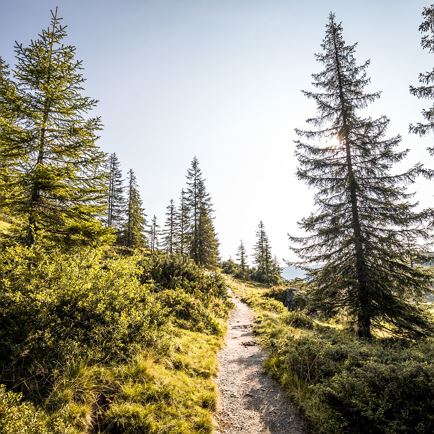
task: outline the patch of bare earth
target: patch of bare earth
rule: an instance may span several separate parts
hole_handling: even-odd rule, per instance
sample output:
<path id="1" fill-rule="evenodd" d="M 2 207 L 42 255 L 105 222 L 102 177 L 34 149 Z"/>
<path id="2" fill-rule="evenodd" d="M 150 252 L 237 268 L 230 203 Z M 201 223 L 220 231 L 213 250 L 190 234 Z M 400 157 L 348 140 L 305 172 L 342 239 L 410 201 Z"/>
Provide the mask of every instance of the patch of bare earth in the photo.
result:
<path id="1" fill-rule="evenodd" d="M 300 434 L 306 432 L 305 426 L 297 411 L 291 403 L 280 385 L 266 374 L 263 369 L 265 354 L 256 343 L 252 330 L 253 322 L 253 315 L 251 310 L 247 305 L 234 297 L 235 307 L 229 320 L 229 328 L 226 340 L 226 344 L 219 354 L 220 369 L 217 380 L 219 391 L 219 405 L 216 420 L 216 434 L 222 434 L 243 433 L 248 434 L 264 433 L 275 434 Z"/>

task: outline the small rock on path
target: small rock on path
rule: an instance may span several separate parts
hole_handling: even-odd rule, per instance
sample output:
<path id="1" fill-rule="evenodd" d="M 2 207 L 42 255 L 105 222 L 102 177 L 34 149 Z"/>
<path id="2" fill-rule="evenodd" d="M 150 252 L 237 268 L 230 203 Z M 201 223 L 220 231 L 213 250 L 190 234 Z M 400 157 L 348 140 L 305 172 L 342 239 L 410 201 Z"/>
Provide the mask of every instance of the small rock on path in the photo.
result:
<path id="1" fill-rule="evenodd" d="M 220 369 L 217 380 L 219 391 L 219 406 L 216 418 L 216 434 L 263 434 L 302 434 L 306 432 L 305 425 L 279 384 L 267 375 L 263 369 L 265 354 L 257 345 L 252 331 L 253 321 L 253 315 L 250 308 L 238 299 L 233 297 L 235 307 L 230 316 L 228 333 L 226 339 L 226 344 L 219 354 Z"/>

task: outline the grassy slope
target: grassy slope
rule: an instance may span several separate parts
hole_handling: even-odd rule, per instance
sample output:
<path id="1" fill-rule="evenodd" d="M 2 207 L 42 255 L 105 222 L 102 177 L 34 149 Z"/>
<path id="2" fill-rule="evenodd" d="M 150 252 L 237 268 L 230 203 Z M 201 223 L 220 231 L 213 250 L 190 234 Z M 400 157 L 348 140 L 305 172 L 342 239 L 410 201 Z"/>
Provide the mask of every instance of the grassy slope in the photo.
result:
<path id="1" fill-rule="evenodd" d="M 42 406 L 35 406 L 28 401 L 20 402 L 19 395 L 6 392 L 0 388 L 0 432 L 10 434 L 63 434 L 108 433 L 178 434 L 211 433 L 213 429 L 213 414 L 216 407 L 217 391 L 213 378 L 217 368 L 216 355 L 221 345 L 222 338 L 201 333 L 178 329 L 173 329 L 168 337 L 170 341 L 164 354 L 153 354 L 149 351 L 139 354 L 127 363 L 108 368 L 100 365 L 88 366 L 80 362 L 63 373 L 61 380 L 55 384 L 51 393 Z"/>
<path id="2" fill-rule="evenodd" d="M 226 317 L 230 304 L 222 293 L 211 292 L 216 288 L 209 274 L 189 262 L 179 261 L 174 265 L 168 260 L 163 263 L 144 265 L 151 270 L 157 269 L 167 278 L 166 271 L 176 271 L 179 286 L 171 296 L 178 295 L 173 305 L 160 305 L 163 295 L 167 296 L 168 290 L 147 283 L 155 292 L 144 292 L 151 302 L 150 310 L 154 309 L 156 321 L 165 320 L 165 324 L 149 328 L 153 338 L 136 350 L 122 362 L 105 361 L 95 362 L 83 356 L 66 358 L 66 363 L 59 364 L 49 377 L 50 384 L 39 397 L 19 399 L 19 394 L 7 391 L 0 384 L 0 432 L 7 434 L 36 434 L 121 433 L 178 434 L 211 433 L 213 429 L 213 417 L 217 400 L 216 386 L 213 378 L 217 370 L 217 354 L 222 344 L 226 323 Z M 70 302 L 75 313 L 75 302 L 69 300 L 69 293 L 64 294 L 59 291 L 75 276 L 79 280 L 74 290 L 88 284 L 96 294 L 115 285 L 118 290 L 134 281 L 126 292 L 127 296 L 141 287 L 132 264 L 136 263 L 134 258 L 118 258 L 106 268 L 84 255 L 95 267 L 86 274 L 81 272 L 82 266 L 67 264 L 61 258 L 57 261 L 40 261 L 38 269 L 47 263 L 55 290 L 61 306 Z M 108 296 L 98 298 L 100 312 L 113 311 L 113 299 Z M 35 288 L 47 287 L 45 268 L 32 279 Z M 53 332 L 69 333 L 68 324 L 59 322 L 60 326 L 53 326 Z M 91 317 L 80 309 L 82 322 L 97 321 L 99 317 Z M 110 345 L 113 331 L 107 330 L 103 345 Z M 70 272 L 58 273 L 51 262 L 56 262 L 62 271 L 67 265 Z M 95 306 L 84 297 L 80 306 Z M 41 355 L 30 347 L 36 361 Z M 38 327 L 27 333 L 39 334 Z M 19 309 L 21 297 L 13 304 Z M 134 312 L 128 311 L 127 315 L 134 317 Z M 198 286 L 205 292 L 200 296 Z M 79 277 L 74 275 L 75 266 Z M 113 270 L 119 266 L 117 275 Z"/>
<path id="3" fill-rule="evenodd" d="M 255 329 L 268 353 L 265 369 L 284 385 L 295 402 L 301 407 L 312 424 L 314 432 L 335 433 L 363 433 L 367 432 L 390 433 L 429 433 L 434 429 L 434 341 L 430 339 L 413 342 L 377 338 L 370 342 L 361 342 L 346 331 L 339 324 L 314 320 L 300 312 L 288 312 L 281 302 L 269 297 L 269 289 L 228 277 L 227 282 L 237 295 L 253 308 L 256 321 Z"/>
<path id="4" fill-rule="evenodd" d="M 127 364 L 113 368 L 93 368 L 83 367 L 65 377 L 65 383 L 57 386 L 50 401 L 59 409 L 57 413 L 77 428 L 77 432 L 89 431 L 91 425 L 98 431 L 112 431 L 118 429 L 122 432 L 153 433 L 212 433 L 212 417 L 216 404 L 216 389 L 212 377 L 216 372 L 216 355 L 221 343 L 221 338 L 196 332 L 175 329 L 170 337 L 171 343 L 167 353 L 162 356 L 144 352 Z M 96 392 L 98 395 L 99 408 L 94 405 Z"/>

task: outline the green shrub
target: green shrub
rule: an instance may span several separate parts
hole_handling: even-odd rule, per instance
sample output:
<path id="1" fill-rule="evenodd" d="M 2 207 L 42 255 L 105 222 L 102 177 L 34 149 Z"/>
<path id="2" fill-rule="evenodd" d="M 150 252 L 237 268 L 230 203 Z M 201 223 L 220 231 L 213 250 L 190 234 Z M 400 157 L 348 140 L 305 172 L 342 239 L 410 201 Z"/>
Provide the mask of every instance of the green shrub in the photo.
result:
<path id="1" fill-rule="evenodd" d="M 72 434 L 78 432 L 71 427 L 66 425 L 59 419 L 51 418 L 42 411 L 37 409 L 32 404 L 21 402 L 22 395 L 6 390 L 4 385 L 0 385 L 0 433 L 5 434 Z"/>
<path id="2" fill-rule="evenodd" d="M 328 427 L 329 432 L 339 432 L 364 433 L 368 432 L 389 433 L 432 433 L 434 429 L 434 365 L 430 363 L 422 363 L 411 360 L 405 362 L 388 364 L 377 361 L 369 361 L 359 367 L 348 370 L 344 370 L 316 388 L 315 392 L 320 400 L 326 404 L 333 412 L 333 416 Z"/>
<path id="3" fill-rule="evenodd" d="M 68 359 L 84 357 L 89 363 L 112 363 L 126 359 L 140 348 L 151 346 L 158 341 L 166 315 L 148 286 L 141 284 L 138 277 L 137 257 L 121 257 L 106 258 L 103 251 L 90 249 L 68 254 L 53 252 L 49 255 L 40 248 L 14 247 L 0 253 L 0 291 L 0 375 L 1 381 L 25 385 L 25 392 L 37 396 L 44 395 L 44 389 L 49 386 L 51 376 L 54 370 L 62 367 Z"/>
<path id="4" fill-rule="evenodd" d="M 159 300 L 162 305 L 169 310 L 174 319 L 174 323 L 178 326 L 185 329 L 194 331 L 205 332 L 212 334 L 220 334 L 222 331 L 217 318 L 197 299 L 183 290 L 178 288 L 179 289 L 170 289 L 159 292 L 158 297 Z"/>
<path id="5" fill-rule="evenodd" d="M 231 259 L 226 260 L 221 263 L 221 268 L 223 272 L 224 273 L 230 275 L 236 276 L 240 274 L 240 266 L 235 262 Z"/>
<path id="6" fill-rule="evenodd" d="M 314 426 L 314 432 L 359 434 L 366 433 L 434 433 L 434 339 L 423 339 L 413 341 L 396 338 L 374 339 L 370 341 L 358 339 L 346 330 L 342 330 L 329 323 L 319 323 L 300 311 L 287 312 L 279 299 L 279 290 L 260 289 L 233 281 L 233 289 L 254 308 L 257 321 L 255 329 L 268 351 L 266 369 L 284 384 L 294 399 L 298 403 Z M 283 308 L 279 309 L 276 303 Z"/>
<path id="7" fill-rule="evenodd" d="M 208 331 L 215 333 L 219 330 L 214 326 L 214 318 L 226 318 L 231 305 L 224 280 L 220 274 L 207 271 L 188 258 L 177 255 L 170 255 L 159 253 L 153 253 L 144 257 L 141 262 L 141 282 L 151 285 L 158 298 L 168 309 L 170 314 L 174 316 L 177 323 L 187 328 Z M 190 318 L 194 322 L 187 324 Z M 167 293 L 167 289 L 174 292 Z M 175 292 L 180 292 L 179 296 Z M 173 295 L 173 300 L 169 299 Z M 186 305 L 182 306 L 185 301 Z"/>
<path id="8" fill-rule="evenodd" d="M 227 297 L 227 292 L 225 283 L 220 274 L 206 270 L 198 265 L 189 258 L 179 255 L 170 255 L 159 253 L 149 253 L 141 261 L 142 270 L 141 279 L 143 283 L 153 283 L 157 289 L 170 289 L 181 288 L 186 292 L 191 294 L 198 293 L 204 296 L 204 300 L 210 297 L 219 297 L 223 298 Z"/>
<path id="9" fill-rule="evenodd" d="M 434 344 L 425 342 L 421 345 L 395 342 L 362 342 L 344 332 L 334 330 L 318 331 L 296 338 L 289 334 L 277 344 L 278 350 L 273 353 L 279 356 L 278 376 L 283 377 L 290 389 L 304 383 L 309 391 L 300 403 L 310 418 L 319 425 L 322 432 L 335 433 L 339 432 L 358 433 L 373 432 L 384 433 L 430 433 L 434 428 L 434 365 L 432 359 L 422 352 L 424 347 L 429 347 L 431 353 Z"/>
<path id="10" fill-rule="evenodd" d="M 34 246 L 30 248 L 16 246 L 0 251 L 0 377 L 10 390 L 22 392 L 27 401 L 21 402 L 20 395 L 0 390 L 0 432 L 6 434 L 37 433 L 120 432 L 147 432 L 151 433 L 174 432 L 212 432 L 212 414 L 216 401 L 215 387 L 211 377 L 215 372 L 216 354 L 220 345 L 223 320 L 227 315 L 230 305 L 225 285 L 219 275 L 202 269 L 189 260 L 164 254 L 120 255 L 109 249 L 83 248 L 65 252 L 50 246 Z"/>
<path id="11" fill-rule="evenodd" d="M 302 328 L 311 329 L 314 327 L 314 323 L 312 319 L 304 313 L 303 312 L 295 311 L 289 311 L 285 316 L 284 314 L 283 321 L 288 325 L 297 328 L 297 327 Z"/>

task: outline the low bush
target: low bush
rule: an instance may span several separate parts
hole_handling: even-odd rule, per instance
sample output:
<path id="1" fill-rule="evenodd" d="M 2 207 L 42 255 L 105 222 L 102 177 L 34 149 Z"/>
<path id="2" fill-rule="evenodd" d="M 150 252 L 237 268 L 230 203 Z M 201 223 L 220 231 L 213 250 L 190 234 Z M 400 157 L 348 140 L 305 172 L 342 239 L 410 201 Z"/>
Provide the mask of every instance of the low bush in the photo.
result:
<path id="1" fill-rule="evenodd" d="M 177 255 L 168 255 L 160 253 L 153 253 L 145 256 L 141 262 L 141 280 L 144 284 L 148 284 L 157 295 L 158 300 L 166 307 L 178 325 L 191 330 L 220 334 L 222 329 L 222 319 L 226 318 L 231 305 L 225 282 L 219 273 L 211 272 L 197 265 L 191 259 Z"/>
<path id="2" fill-rule="evenodd" d="M 283 317 L 283 321 L 288 325 L 292 327 L 297 327 L 301 328 L 312 329 L 314 326 L 314 321 L 308 316 L 305 313 L 297 311 L 290 311 L 285 315 Z"/>
<path id="3" fill-rule="evenodd" d="M 73 434 L 78 432 L 63 422 L 60 418 L 50 418 L 47 414 L 40 410 L 36 409 L 34 405 L 28 402 L 22 402 L 22 395 L 6 390 L 4 385 L 0 385 L 0 432 L 3 434 Z"/>
<path id="4" fill-rule="evenodd" d="M 134 255 L 123 252 L 117 254 L 114 249 L 81 248 L 66 252 L 41 246 L 25 247 L 16 246 L 0 251 L 0 382 L 6 384 L 0 390 L 0 432 L 5 434 L 26 433 L 32 434 L 97 432 L 116 433 L 122 432 L 151 433 L 175 432 L 182 433 L 210 433 L 212 429 L 212 413 L 215 407 L 216 391 L 211 377 L 216 371 L 216 354 L 221 344 L 224 324 L 230 305 L 225 285 L 219 275 L 204 270 L 188 260 L 175 256 L 139 252 Z"/>
<path id="5" fill-rule="evenodd" d="M 218 318 L 199 301 L 198 299 L 181 289 L 170 289 L 159 292 L 158 297 L 160 303 L 169 310 L 174 320 L 174 324 L 184 329 L 195 331 L 204 332 L 217 335 L 222 333 L 222 326 Z"/>
<path id="6" fill-rule="evenodd" d="M 231 281 L 231 287 L 253 307 L 257 321 L 256 330 L 268 352 L 267 371 L 281 381 L 312 423 L 314 432 L 331 433 L 434 433 L 434 340 L 427 338 L 416 341 L 394 338 L 376 338 L 371 341 L 360 340 L 344 329 L 340 329 L 333 324 L 317 322 L 302 312 L 279 311 L 274 304 L 269 303 L 269 290 Z"/>
<path id="7" fill-rule="evenodd" d="M 192 294 L 202 294 L 204 300 L 214 297 L 225 297 L 227 293 L 225 283 L 220 274 L 216 272 L 212 272 L 199 266 L 192 260 L 178 254 L 170 255 L 156 252 L 146 254 L 141 261 L 141 279 L 142 283 L 153 283 L 158 290 L 181 288 L 186 292 Z"/>
<path id="8" fill-rule="evenodd" d="M 53 371 L 63 365 L 68 359 L 85 357 L 89 363 L 111 363 L 125 360 L 140 348 L 151 345 L 159 339 L 165 319 L 164 311 L 147 285 L 139 284 L 137 258 L 106 258 L 101 250 L 87 250 L 68 255 L 58 252 L 48 256 L 42 249 L 15 247 L 3 251 L 0 256 L 0 340 L 2 344 L 0 351 L 0 380 L 5 383 L 22 384 L 25 395 L 45 396 L 45 386 L 49 387 Z"/>

